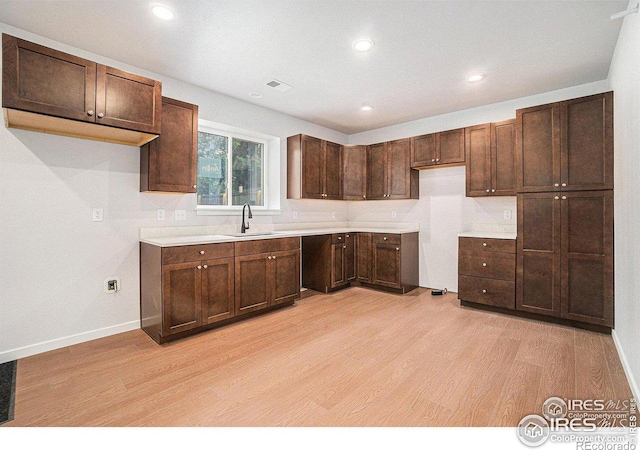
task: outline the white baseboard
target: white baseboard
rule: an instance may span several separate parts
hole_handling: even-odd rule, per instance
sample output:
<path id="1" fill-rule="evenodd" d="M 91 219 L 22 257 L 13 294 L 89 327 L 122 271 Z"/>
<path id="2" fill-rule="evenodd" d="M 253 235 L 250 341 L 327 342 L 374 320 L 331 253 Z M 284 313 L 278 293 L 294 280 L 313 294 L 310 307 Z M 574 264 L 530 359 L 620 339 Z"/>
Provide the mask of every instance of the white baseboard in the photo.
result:
<path id="1" fill-rule="evenodd" d="M 11 361 L 57 349 L 100 338 L 133 330 L 140 328 L 140 321 L 138 320 L 103 328 L 47 341 L 2 352 L 0 352 L 0 363 Z"/>
<path id="2" fill-rule="evenodd" d="M 618 338 L 615 328 L 612 332 L 612 337 L 620 358 L 623 367 L 633 395 L 637 401 L 640 401 L 640 390 L 625 354 Z"/>

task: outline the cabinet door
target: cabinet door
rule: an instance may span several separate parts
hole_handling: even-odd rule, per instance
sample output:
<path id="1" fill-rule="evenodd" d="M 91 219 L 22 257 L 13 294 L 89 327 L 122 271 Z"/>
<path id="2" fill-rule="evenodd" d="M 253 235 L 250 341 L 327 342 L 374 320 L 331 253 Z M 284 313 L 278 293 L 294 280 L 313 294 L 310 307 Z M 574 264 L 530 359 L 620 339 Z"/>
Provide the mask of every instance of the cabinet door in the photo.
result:
<path id="1" fill-rule="evenodd" d="M 162 99 L 163 117 L 162 132 L 161 136 L 145 145 L 142 149 L 141 173 L 143 190 L 170 192 L 195 193 L 197 189 L 197 144 L 198 106 L 163 97 Z M 148 180 L 145 185 L 145 176 Z"/>
<path id="2" fill-rule="evenodd" d="M 612 327 L 613 323 L 614 282 L 613 269 L 613 191 L 584 191 L 563 193 L 561 198 L 562 214 L 562 317 L 570 319 Z"/>
<path id="3" fill-rule="evenodd" d="M 401 287 L 400 281 L 401 259 L 400 245 L 388 244 L 375 244 L 373 247 L 373 270 L 372 283 L 384 286 L 399 288 Z"/>
<path id="4" fill-rule="evenodd" d="M 347 283 L 356 279 L 356 235 L 352 233 L 349 233 L 345 235 L 345 243 L 346 247 L 345 252 L 345 276 Z"/>
<path id="5" fill-rule="evenodd" d="M 387 188 L 387 142 L 368 146 L 367 181 L 367 197 L 369 200 L 382 199 L 386 198 Z"/>
<path id="6" fill-rule="evenodd" d="M 466 164 L 466 196 L 470 197 L 487 196 L 491 195 L 491 126 L 488 124 L 465 128 Z"/>
<path id="7" fill-rule="evenodd" d="M 518 226 L 516 278 L 516 287 L 517 291 L 516 300 L 517 309 L 525 311 L 559 317 L 560 313 L 561 293 L 560 285 L 561 279 L 561 223 L 560 219 L 561 205 L 559 194 L 552 193 L 518 194 Z"/>
<path id="8" fill-rule="evenodd" d="M 492 195 L 511 196 L 516 195 L 515 145 L 515 120 L 508 120 L 501 122 L 491 124 L 491 163 Z"/>
<path id="9" fill-rule="evenodd" d="M 410 139 L 401 139 L 389 143 L 387 153 L 387 181 L 388 185 L 386 194 L 387 198 L 396 199 L 406 199 L 411 198 L 410 162 L 411 154 L 411 143 Z"/>
<path id="10" fill-rule="evenodd" d="M 346 283 L 345 268 L 345 256 L 346 244 L 339 243 L 337 244 L 331 244 L 331 287 L 335 287 L 343 285 Z"/>
<path id="11" fill-rule="evenodd" d="M 202 315 L 204 324 L 209 324 L 235 316 L 234 295 L 234 257 L 203 261 L 202 276 Z"/>
<path id="12" fill-rule="evenodd" d="M 325 199 L 338 200 L 342 200 L 342 172 L 343 168 L 342 157 L 342 146 L 329 142 L 325 142 L 324 161 L 324 189 Z"/>
<path id="13" fill-rule="evenodd" d="M 560 105 L 561 127 L 561 186 L 563 191 L 572 190 L 600 190 L 613 189 L 613 93 L 609 92 L 563 102 Z"/>
<path id="14" fill-rule="evenodd" d="M 166 265 L 162 266 L 163 299 L 163 314 L 162 335 L 166 336 L 195 328 L 202 324 L 201 303 L 201 285 L 202 265 L 200 261 L 178 264 Z"/>
<path id="15" fill-rule="evenodd" d="M 12 108 L 65 118 L 95 123 L 96 97 L 96 63 L 3 34 L 3 60 L 2 107 Z"/>
<path id="16" fill-rule="evenodd" d="M 412 143 L 411 160 L 411 167 L 415 168 L 428 166 L 436 164 L 437 144 L 437 133 L 430 134 L 411 138 Z"/>
<path id="17" fill-rule="evenodd" d="M 560 111 L 558 103 L 554 103 L 525 109 L 517 110 L 516 115 L 516 155 L 517 189 L 518 193 L 531 192 L 557 191 L 560 187 Z"/>
<path id="18" fill-rule="evenodd" d="M 160 134 L 161 130 L 161 121 L 162 107 L 161 94 L 162 90 L 160 82 L 102 65 L 97 65 L 96 102 L 96 122 L 105 125 L 149 133 Z"/>
<path id="19" fill-rule="evenodd" d="M 302 198 L 320 199 L 323 198 L 323 173 L 324 161 L 322 140 L 307 136 L 302 136 L 302 190 Z"/>
<path id="20" fill-rule="evenodd" d="M 465 133 L 464 129 L 457 129 L 444 132 L 440 132 L 437 136 L 438 140 L 437 146 L 438 152 L 436 156 L 436 164 L 446 164 L 465 163 L 465 146 L 464 141 L 465 137 Z"/>
<path id="21" fill-rule="evenodd" d="M 290 301 L 300 297 L 300 250 L 287 251 L 279 252 L 272 255 L 270 262 L 271 266 L 272 290 L 272 298 L 274 304 Z"/>
<path id="22" fill-rule="evenodd" d="M 366 146 L 345 146 L 343 149 L 343 200 L 365 200 L 367 187 L 367 155 Z"/>
<path id="23" fill-rule="evenodd" d="M 235 258 L 235 311 L 237 316 L 243 314 L 270 306 L 272 297 L 271 288 L 272 269 L 270 265 L 271 260 L 270 255 L 264 254 L 241 256 Z"/>
<path id="24" fill-rule="evenodd" d="M 357 255 L 356 262 L 357 280 L 364 282 L 372 282 L 372 277 L 373 256 L 372 247 L 372 233 L 357 233 Z"/>

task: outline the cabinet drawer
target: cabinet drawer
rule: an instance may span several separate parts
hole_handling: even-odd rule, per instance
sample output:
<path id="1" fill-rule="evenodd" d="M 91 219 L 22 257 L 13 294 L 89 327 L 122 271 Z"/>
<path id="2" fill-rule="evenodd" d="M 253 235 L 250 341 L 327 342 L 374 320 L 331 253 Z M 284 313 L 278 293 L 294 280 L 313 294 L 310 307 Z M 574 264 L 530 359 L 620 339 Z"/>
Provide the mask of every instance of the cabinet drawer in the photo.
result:
<path id="1" fill-rule="evenodd" d="M 214 259 L 234 256 L 234 250 L 233 243 L 221 243 L 217 244 L 210 244 L 196 245 L 162 248 L 162 263 L 163 265 L 194 261 L 198 261 L 208 259 Z"/>
<path id="2" fill-rule="evenodd" d="M 266 239 L 247 241 L 235 242 L 235 255 L 239 256 L 292 250 L 300 249 L 300 237 L 286 237 L 288 238 Z"/>
<path id="3" fill-rule="evenodd" d="M 332 237 L 332 244 L 341 244 L 345 243 L 346 239 L 346 235 L 342 233 L 338 234 L 333 234 Z"/>
<path id="4" fill-rule="evenodd" d="M 398 234 L 375 233 L 374 233 L 372 238 L 373 240 L 373 244 L 382 243 L 397 245 L 401 245 L 401 236 L 402 235 Z"/>
<path id="5" fill-rule="evenodd" d="M 515 282 L 482 278 L 463 275 L 460 275 L 458 282 L 458 299 L 467 301 L 511 309 L 515 309 Z"/>
<path id="6" fill-rule="evenodd" d="M 458 270 L 460 275 L 467 275 L 511 281 L 515 281 L 515 254 L 504 254 L 487 252 L 483 254 L 460 251 L 459 255 Z"/>
<path id="7" fill-rule="evenodd" d="M 460 251 L 476 252 L 493 252 L 516 253 L 516 239 L 500 239 L 478 238 L 459 237 L 459 247 Z"/>

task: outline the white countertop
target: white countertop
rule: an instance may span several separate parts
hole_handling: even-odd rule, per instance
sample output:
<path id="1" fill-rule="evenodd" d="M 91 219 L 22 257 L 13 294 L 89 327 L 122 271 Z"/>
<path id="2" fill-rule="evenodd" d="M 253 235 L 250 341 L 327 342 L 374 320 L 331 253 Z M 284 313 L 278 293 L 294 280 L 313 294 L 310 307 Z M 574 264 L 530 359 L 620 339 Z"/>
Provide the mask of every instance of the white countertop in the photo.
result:
<path id="1" fill-rule="evenodd" d="M 199 235 L 177 236 L 148 237 L 140 239 L 140 242 L 162 247 L 168 247 L 190 245 L 206 244 L 230 242 L 266 239 L 274 239 L 286 237 L 295 237 L 327 234 L 365 232 L 376 233 L 401 234 L 419 232 L 419 228 L 411 226 L 407 228 L 385 228 L 351 227 L 327 228 L 284 230 L 268 232 L 267 234 L 258 232 L 254 233 L 249 232 L 241 236 L 218 234 L 205 234 Z"/>
<path id="2" fill-rule="evenodd" d="M 458 237 L 482 238 L 493 239 L 510 239 L 515 240 L 517 236 L 516 233 L 496 232 L 480 232 L 477 231 L 473 232 L 466 232 L 458 233 Z"/>

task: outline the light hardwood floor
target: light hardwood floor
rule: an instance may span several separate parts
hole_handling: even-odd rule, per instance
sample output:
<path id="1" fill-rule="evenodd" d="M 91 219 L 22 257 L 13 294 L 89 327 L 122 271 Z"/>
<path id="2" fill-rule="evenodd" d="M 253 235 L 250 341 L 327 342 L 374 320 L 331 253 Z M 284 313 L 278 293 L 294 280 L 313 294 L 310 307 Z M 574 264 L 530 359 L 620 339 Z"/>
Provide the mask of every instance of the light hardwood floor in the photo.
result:
<path id="1" fill-rule="evenodd" d="M 553 395 L 571 398 L 630 398 L 631 392 L 610 336 L 459 307 L 455 293 L 433 298 L 426 289 L 418 289 L 402 297 L 360 288 L 352 288 L 332 294 L 310 296 L 288 308 L 159 347 L 139 329 L 20 360 L 18 364 L 15 419 L 5 426 L 445 426 L 515 426 L 525 414 L 539 413 L 543 401 Z"/>

